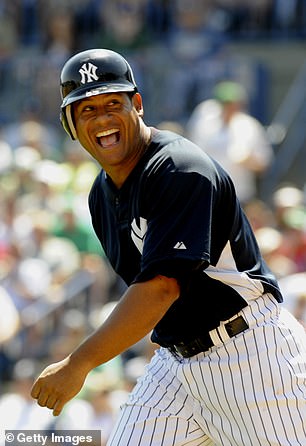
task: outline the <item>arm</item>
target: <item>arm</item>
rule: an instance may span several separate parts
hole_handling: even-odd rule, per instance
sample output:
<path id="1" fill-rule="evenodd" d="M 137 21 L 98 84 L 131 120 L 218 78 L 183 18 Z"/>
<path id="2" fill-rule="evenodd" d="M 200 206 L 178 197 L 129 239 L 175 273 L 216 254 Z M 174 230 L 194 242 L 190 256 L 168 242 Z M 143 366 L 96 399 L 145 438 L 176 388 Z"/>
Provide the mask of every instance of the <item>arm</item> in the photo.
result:
<path id="1" fill-rule="evenodd" d="M 179 296 L 179 286 L 176 280 L 162 276 L 157 276 L 149 281 L 134 284 L 129 287 L 116 307 L 104 324 L 88 338 L 70 355 L 62 361 L 48 366 L 41 374 L 33 385 L 31 395 L 38 400 L 38 404 L 53 409 L 53 415 L 59 415 L 64 405 L 80 391 L 87 375 L 94 368 L 110 360 L 137 342 L 150 332 L 163 316 L 172 304 Z"/>

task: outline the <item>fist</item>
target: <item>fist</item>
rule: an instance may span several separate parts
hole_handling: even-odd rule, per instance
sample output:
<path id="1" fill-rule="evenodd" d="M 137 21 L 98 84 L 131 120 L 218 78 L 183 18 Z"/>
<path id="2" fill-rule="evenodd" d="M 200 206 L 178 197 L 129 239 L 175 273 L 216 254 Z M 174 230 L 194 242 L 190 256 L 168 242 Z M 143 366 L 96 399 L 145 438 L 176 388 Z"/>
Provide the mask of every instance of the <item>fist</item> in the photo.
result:
<path id="1" fill-rule="evenodd" d="M 54 416 L 58 416 L 61 412 L 65 404 L 75 396 L 81 389 L 85 381 L 86 375 L 80 368 L 72 364 L 70 357 L 68 357 L 61 361 L 53 364 L 52 364 L 45 368 L 34 383 L 31 392 L 31 396 L 35 399 L 37 399 L 38 404 L 43 407 L 47 407 L 52 410 Z"/>

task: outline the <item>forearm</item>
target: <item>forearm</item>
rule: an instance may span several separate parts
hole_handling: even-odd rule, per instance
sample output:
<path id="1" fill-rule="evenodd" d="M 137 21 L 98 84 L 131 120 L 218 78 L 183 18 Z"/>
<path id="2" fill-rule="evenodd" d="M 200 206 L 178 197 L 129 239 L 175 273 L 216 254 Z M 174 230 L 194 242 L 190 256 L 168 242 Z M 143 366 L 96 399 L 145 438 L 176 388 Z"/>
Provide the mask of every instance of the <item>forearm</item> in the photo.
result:
<path id="1" fill-rule="evenodd" d="M 79 346 L 71 355 L 71 360 L 84 368 L 88 372 L 97 366 L 108 361 L 118 355 L 137 342 L 150 332 L 166 312 L 179 295 L 179 288 L 177 282 L 173 279 L 169 279 L 161 277 L 157 277 L 147 282 L 135 284 L 129 287 L 109 317 L 97 331 L 96 331 Z"/>
<path id="2" fill-rule="evenodd" d="M 103 325 L 87 339 L 70 355 L 58 363 L 52 364 L 45 369 L 34 383 L 31 394 L 41 406 L 46 406 L 53 410 L 53 415 L 59 415 L 64 405 L 79 392 L 88 373 L 97 366 L 108 361 L 122 352 L 142 338 L 156 325 L 179 295 L 179 287 L 176 280 L 158 276 L 149 281 L 132 285 L 126 292 L 112 313 Z"/>

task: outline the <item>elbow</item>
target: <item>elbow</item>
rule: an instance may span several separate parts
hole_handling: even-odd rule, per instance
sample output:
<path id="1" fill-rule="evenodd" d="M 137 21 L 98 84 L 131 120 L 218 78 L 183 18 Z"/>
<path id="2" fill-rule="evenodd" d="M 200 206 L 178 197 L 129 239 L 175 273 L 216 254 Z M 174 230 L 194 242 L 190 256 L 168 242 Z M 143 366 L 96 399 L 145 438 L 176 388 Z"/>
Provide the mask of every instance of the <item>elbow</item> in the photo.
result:
<path id="1" fill-rule="evenodd" d="M 158 295 L 160 296 L 160 299 L 170 306 L 173 303 L 179 298 L 180 294 L 180 287 L 178 282 L 177 279 L 159 275 L 152 280 L 155 280 L 158 287 L 159 287 L 159 291 Z"/>

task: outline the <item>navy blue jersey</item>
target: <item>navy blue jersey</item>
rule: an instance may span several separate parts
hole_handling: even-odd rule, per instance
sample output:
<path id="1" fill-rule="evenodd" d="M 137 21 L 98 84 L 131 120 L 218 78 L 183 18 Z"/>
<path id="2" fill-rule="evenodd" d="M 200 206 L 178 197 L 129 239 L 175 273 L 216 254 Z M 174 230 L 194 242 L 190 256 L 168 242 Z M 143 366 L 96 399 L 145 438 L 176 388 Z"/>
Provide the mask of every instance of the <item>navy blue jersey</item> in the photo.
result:
<path id="1" fill-rule="evenodd" d="M 173 343 L 186 342 L 218 326 L 221 320 L 226 320 L 242 309 L 251 300 L 267 292 L 271 292 L 279 302 L 283 300 L 275 279 L 261 257 L 254 235 L 237 199 L 232 181 L 222 168 L 192 143 L 183 137 L 171 132 L 152 129 L 152 141 L 144 154 L 119 191 L 103 170 L 97 176 L 89 196 L 89 205 L 94 229 L 112 266 L 128 285 L 150 279 L 159 274 L 178 279 L 181 287 L 181 294 L 154 329 L 152 336 L 153 341 L 166 346 Z"/>

